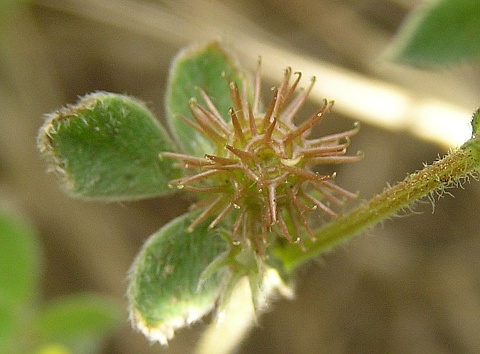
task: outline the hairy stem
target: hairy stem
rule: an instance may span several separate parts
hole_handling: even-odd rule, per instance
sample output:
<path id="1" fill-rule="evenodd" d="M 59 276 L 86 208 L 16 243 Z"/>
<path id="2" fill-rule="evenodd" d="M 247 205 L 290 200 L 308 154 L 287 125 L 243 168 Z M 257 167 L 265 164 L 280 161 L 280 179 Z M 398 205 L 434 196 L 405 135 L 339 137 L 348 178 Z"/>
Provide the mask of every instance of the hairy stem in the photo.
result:
<path id="1" fill-rule="evenodd" d="M 448 154 L 443 158 L 417 172 L 410 175 L 404 180 L 393 186 L 386 189 L 381 193 L 345 215 L 317 230 L 315 234 L 317 241 L 305 240 L 306 251 L 301 250 L 297 245 L 290 244 L 274 249 L 273 253 L 282 260 L 286 273 L 291 273 L 300 265 L 314 258 L 338 244 L 349 239 L 356 234 L 391 216 L 412 203 L 434 192 L 440 192 L 446 187 L 453 185 L 473 172 L 480 167 L 480 139 L 474 136 L 459 149 Z"/>

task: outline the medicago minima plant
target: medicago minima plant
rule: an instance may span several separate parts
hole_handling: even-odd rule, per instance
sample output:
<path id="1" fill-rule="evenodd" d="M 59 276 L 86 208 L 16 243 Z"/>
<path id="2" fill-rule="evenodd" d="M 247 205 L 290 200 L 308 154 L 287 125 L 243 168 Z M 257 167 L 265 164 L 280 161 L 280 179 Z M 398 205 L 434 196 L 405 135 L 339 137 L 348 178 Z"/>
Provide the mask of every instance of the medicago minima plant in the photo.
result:
<path id="1" fill-rule="evenodd" d="M 360 130 L 357 123 L 348 131 L 312 138 L 311 131 L 332 109 L 333 101 L 326 100 L 318 110 L 305 119 L 297 117 L 314 85 L 314 78 L 302 89 L 302 75 L 287 68 L 281 81 L 265 104 L 261 97 L 261 66 L 260 61 L 254 76 L 244 72 L 230 53 L 217 41 L 182 51 L 173 61 L 166 100 L 168 130 L 164 128 L 143 103 L 133 97 L 97 91 L 47 116 L 38 136 L 38 146 L 51 171 L 58 176 L 64 189 L 73 196 L 108 201 L 124 201 L 159 196 L 175 192 L 195 195 L 195 201 L 188 212 L 165 225 L 148 239 L 134 261 L 129 276 L 128 296 L 132 323 L 150 339 L 166 345 L 176 330 L 193 322 L 215 309 L 218 319 L 228 319 L 228 304 L 240 283 L 247 280 L 251 298 L 242 300 L 261 311 L 273 293 L 292 294 L 288 286 L 296 269 L 301 265 L 361 231 L 396 213 L 416 200 L 453 184 L 473 173 L 479 165 L 478 111 L 472 120 L 473 136 L 462 147 L 345 214 L 341 212 L 343 203 L 357 195 L 335 184 L 335 174 L 323 174 L 319 172 L 323 165 L 357 162 L 363 157 L 361 153 L 347 153 L 350 140 Z"/>

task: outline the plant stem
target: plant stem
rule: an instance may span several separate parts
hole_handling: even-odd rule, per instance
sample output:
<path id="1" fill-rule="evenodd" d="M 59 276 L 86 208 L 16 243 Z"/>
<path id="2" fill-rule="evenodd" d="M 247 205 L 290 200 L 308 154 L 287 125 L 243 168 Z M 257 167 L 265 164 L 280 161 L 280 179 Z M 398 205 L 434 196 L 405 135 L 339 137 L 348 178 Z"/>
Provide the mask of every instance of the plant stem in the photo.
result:
<path id="1" fill-rule="evenodd" d="M 435 192 L 441 193 L 444 188 L 454 185 L 480 167 L 480 139 L 474 136 L 459 149 L 450 153 L 419 171 L 410 175 L 404 180 L 393 186 L 386 189 L 380 194 L 369 200 L 347 214 L 335 220 L 320 228 L 316 233 L 317 241 L 305 240 L 306 252 L 296 245 L 290 244 L 273 250 L 274 255 L 281 259 L 287 273 L 294 271 L 297 267 L 327 251 L 336 245 L 349 239 L 356 234 L 395 214 L 400 210 L 423 197 Z"/>
<path id="2" fill-rule="evenodd" d="M 221 320 L 217 320 L 210 324 L 207 328 L 197 346 L 195 354 L 224 354 L 231 353 L 238 345 L 255 322 L 255 312 L 252 302 L 247 300 L 252 298 L 250 286 L 247 278 L 243 277 L 236 285 L 231 297 L 228 301 Z"/>

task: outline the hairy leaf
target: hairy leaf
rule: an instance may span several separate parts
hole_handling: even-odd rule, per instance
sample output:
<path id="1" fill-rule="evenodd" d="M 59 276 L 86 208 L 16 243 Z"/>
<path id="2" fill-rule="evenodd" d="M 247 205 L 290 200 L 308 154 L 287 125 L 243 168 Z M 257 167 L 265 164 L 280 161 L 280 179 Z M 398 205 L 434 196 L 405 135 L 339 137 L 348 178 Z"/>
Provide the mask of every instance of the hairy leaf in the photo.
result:
<path id="1" fill-rule="evenodd" d="M 193 98 L 203 105 L 206 105 L 200 94 L 200 89 L 206 92 L 226 122 L 230 122 L 230 117 L 228 112 L 232 105 L 227 79 L 237 83 L 241 88 L 244 76 L 234 58 L 217 42 L 212 42 L 204 46 L 188 48 L 181 52 L 174 60 L 171 67 L 166 100 L 167 116 L 171 130 L 184 152 L 202 157 L 206 153 L 211 153 L 213 148 L 212 143 L 199 134 L 180 118 L 182 116 L 193 122 L 192 114 L 189 109 L 189 102 Z"/>
<path id="2" fill-rule="evenodd" d="M 228 249 L 228 244 L 226 239 L 216 233 L 209 230 L 205 222 L 190 233 L 185 232 L 193 219 L 191 214 L 187 214 L 173 220 L 150 237 L 138 255 L 131 269 L 130 278 L 129 296 L 131 317 L 133 324 L 152 340 L 156 340 L 164 344 L 173 336 L 175 330 L 199 319 L 213 308 L 225 284 L 227 272 L 222 269 L 212 273 L 208 278 L 201 281 L 202 274 L 215 259 Z"/>
<path id="3" fill-rule="evenodd" d="M 171 159 L 162 159 L 158 153 L 175 150 L 165 130 L 146 107 L 140 102 L 130 97 L 109 93 L 100 92 L 84 96 L 78 103 L 50 114 L 39 132 L 38 147 L 48 162 L 50 170 L 59 176 L 65 189 L 75 196 L 108 200 L 129 200 L 161 195 L 169 192 L 168 181 L 180 175 L 180 170 Z"/>

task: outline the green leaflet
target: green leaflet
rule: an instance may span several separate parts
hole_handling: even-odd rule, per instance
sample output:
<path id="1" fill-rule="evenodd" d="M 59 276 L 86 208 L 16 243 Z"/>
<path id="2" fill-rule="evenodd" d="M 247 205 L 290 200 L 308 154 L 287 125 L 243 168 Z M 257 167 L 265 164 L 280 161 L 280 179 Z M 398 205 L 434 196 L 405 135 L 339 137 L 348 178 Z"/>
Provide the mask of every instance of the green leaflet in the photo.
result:
<path id="1" fill-rule="evenodd" d="M 405 22 L 392 46 L 387 50 L 387 55 L 396 61 L 421 66 L 450 64 L 480 58 L 480 8 L 478 0 L 438 0 L 427 2 L 412 12 Z"/>
<path id="2" fill-rule="evenodd" d="M 50 114 L 39 132 L 38 139 L 38 147 L 49 164 L 49 170 L 57 174 L 67 192 L 80 197 L 108 200 L 128 200 L 161 195 L 169 192 L 168 181 L 179 176 L 181 171 L 170 159 L 161 159 L 158 153 L 174 150 L 172 143 L 165 130 L 142 103 L 130 97 L 111 93 L 97 92 L 81 98 L 78 103 Z"/>
<path id="3" fill-rule="evenodd" d="M 0 210 L 0 354 L 16 354 L 31 353 L 46 354 L 53 353 L 92 354 L 97 353 L 105 338 L 109 334 L 121 324 L 122 313 L 118 304 L 99 295 L 76 295 L 68 297 L 63 297 L 48 304 L 40 309 L 37 308 L 39 291 L 38 284 L 42 268 L 42 253 L 34 228 L 25 220 L 13 214 Z"/>
<path id="4" fill-rule="evenodd" d="M 38 294 L 38 285 L 42 268 L 42 258 L 41 247 L 36 236 L 36 232 L 28 221 L 0 207 L 0 354 L 15 354 L 25 353 L 26 349 L 30 347 L 31 343 L 26 343 L 26 339 L 31 331 L 26 325 L 30 316 L 30 310 L 34 303 Z"/>
<path id="5" fill-rule="evenodd" d="M 168 339 L 172 338 L 175 330 L 197 320 L 214 308 L 229 275 L 226 269 L 220 268 L 205 279 L 201 278 L 204 272 L 212 262 L 229 249 L 229 242 L 217 233 L 208 229 L 208 222 L 198 225 L 192 233 L 185 232 L 193 219 L 192 214 L 186 214 L 175 219 L 151 236 L 137 256 L 130 272 L 130 284 L 128 293 L 130 304 L 130 316 L 135 326 L 151 339 L 166 344 Z"/>
<path id="6" fill-rule="evenodd" d="M 36 330 L 43 343 L 56 343 L 68 347 L 72 353 L 84 354 L 87 353 L 97 353 L 104 338 L 118 328 L 122 320 L 122 313 L 117 303 L 107 298 L 92 294 L 78 294 L 65 297 L 63 297 L 51 302 L 41 310 L 36 320 Z"/>
<path id="7" fill-rule="evenodd" d="M 171 66 L 166 102 L 167 116 L 170 128 L 183 152 L 194 155 L 203 157 L 205 153 L 212 153 L 213 145 L 179 117 L 182 116 L 193 121 L 192 115 L 189 109 L 189 100 L 195 98 L 201 105 L 205 103 L 200 94 L 200 89 L 205 91 L 224 119 L 229 123 L 230 119 L 228 112 L 233 104 L 230 96 L 227 78 L 237 83 L 241 89 L 244 76 L 234 58 L 217 42 L 212 42 L 204 46 L 189 48 L 181 52 L 174 60 Z"/>
<path id="8" fill-rule="evenodd" d="M 29 306 L 37 294 L 37 288 L 42 266 L 41 248 L 39 244 L 34 230 L 27 221 L 10 213 L 8 213 L 0 209 L 0 303 L 12 308 L 17 309 L 25 306 Z"/>

